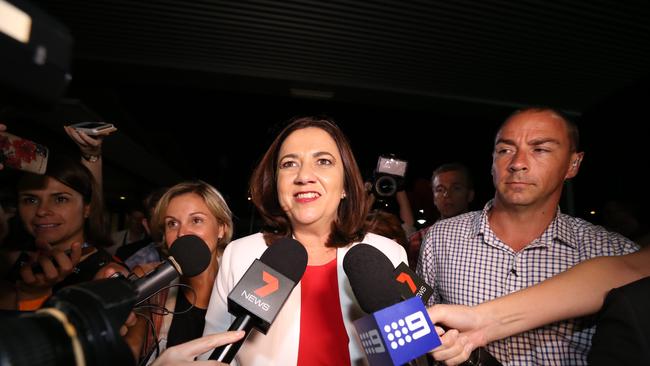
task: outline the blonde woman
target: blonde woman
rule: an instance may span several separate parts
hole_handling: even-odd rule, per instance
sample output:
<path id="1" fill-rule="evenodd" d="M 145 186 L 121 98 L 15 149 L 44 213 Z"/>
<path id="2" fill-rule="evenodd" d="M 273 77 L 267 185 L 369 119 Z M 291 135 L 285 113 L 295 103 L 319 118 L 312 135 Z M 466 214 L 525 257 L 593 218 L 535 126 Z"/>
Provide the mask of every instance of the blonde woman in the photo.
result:
<path id="1" fill-rule="evenodd" d="M 191 181 L 178 184 L 170 188 L 161 198 L 155 208 L 151 225 L 154 236 L 162 235 L 164 244 L 168 250 L 176 239 L 185 235 L 197 235 L 208 245 L 211 255 L 210 263 L 206 270 L 194 277 L 181 277 L 179 283 L 187 286 L 173 288 L 168 292 L 161 293 L 154 302 L 164 305 L 166 309 L 176 314 L 163 316 L 155 315 L 153 319 L 157 330 L 158 351 L 162 352 L 166 348 L 200 337 L 203 332 L 206 311 L 218 270 L 220 257 L 233 235 L 232 214 L 221 194 L 212 186 L 202 181 Z M 158 356 L 154 353 L 150 360 Z M 156 347 L 151 347 L 151 354 Z"/>

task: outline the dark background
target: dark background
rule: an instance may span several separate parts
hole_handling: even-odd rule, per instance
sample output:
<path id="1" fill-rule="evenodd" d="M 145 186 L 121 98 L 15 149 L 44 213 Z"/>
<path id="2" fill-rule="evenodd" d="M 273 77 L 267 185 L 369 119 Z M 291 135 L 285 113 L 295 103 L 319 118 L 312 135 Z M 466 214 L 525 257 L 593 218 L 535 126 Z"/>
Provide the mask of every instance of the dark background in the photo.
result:
<path id="1" fill-rule="evenodd" d="M 624 198 L 643 208 L 649 203 L 644 176 L 649 165 L 646 105 L 650 102 L 650 10 L 645 2 L 586 1 L 556 2 L 508 2 L 494 1 L 417 2 L 205 1 L 39 1 L 33 2 L 66 26 L 74 40 L 70 83 L 63 102 L 52 109 L 20 111 L 9 117 L 10 132 L 47 144 L 50 148 L 77 152 L 60 126 L 91 119 L 113 122 L 120 130 L 105 140 L 105 192 L 109 209 L 120 213 L 156 186 L 173 184 L 182 179 L 204 179 L 223 192 L 237 217 L 238 236 L 248 233 L 252 210 L 245 197 L 250 173 L 281 123 L 298 114 L 326 114 L 335 118 L 350 139 L 360 165 L 365 172 L 372 170 L 380 153 L 395 153 L 409 161 L 407 186 L 414 210 L 425 210 L 425 217 L 433 217 L 430 189 L 426 186 L 433 168 L 442 163 L 458 160 L 468 165 L 475 175 L 477 195 L 473 208 L 478 209 L 493 195 L 490 173 L 492 139 L 500 122 L 516 108 L 532 105 L 549 105 L 564 110 L 578 122 L 586 155 L 580 173 L 570 186 L 573 199 L 563 201 L 563 209 L 597 222 L 600 206 L 609 198 Z"/>

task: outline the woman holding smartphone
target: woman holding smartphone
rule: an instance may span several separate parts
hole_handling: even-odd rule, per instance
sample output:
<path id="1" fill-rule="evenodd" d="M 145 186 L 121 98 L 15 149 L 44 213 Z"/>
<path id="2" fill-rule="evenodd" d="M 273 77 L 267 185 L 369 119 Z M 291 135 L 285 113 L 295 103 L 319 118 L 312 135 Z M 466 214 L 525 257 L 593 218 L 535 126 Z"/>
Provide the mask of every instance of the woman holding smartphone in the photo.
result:
<path id="1" fill-rule="evenodd" d="M 111 256 L 100 248 L 110 244 L 110 240 L 103 231 L 103 219 L 98 188 L 90 171 L 78 162 L 68 159 L 50 157 L 46 173 L 42 175 L 27 173 L 18 181 L 18 215 L 26 231 L 33 239 L 32 249 L 19 252 L 9 253 L 9 258 L 14 259 L 13 272 L 18 279 L 15 283 L 18 304 L 17 308 L 21 310 L 33 310 L 39 308 L 47 297 L 61 287 L 93 279 L 99 269 L 112 261 Z"/>
<path id="2" fill-rule="evenodd" d="M 95 178 L 99 188 L 101 190 L 103 181 L 102 166 L 102 149 L 103 139 L 116 130 L 111 124 L 109 128 L 98 131 L 94 131 L 91 129 L 84 129 L 76 128 L 77 125 L 73 125 L 69 126 L 63 126 L 66 133 L 75 143 L 79 147 L 83 165 L 87 167 Z"/>

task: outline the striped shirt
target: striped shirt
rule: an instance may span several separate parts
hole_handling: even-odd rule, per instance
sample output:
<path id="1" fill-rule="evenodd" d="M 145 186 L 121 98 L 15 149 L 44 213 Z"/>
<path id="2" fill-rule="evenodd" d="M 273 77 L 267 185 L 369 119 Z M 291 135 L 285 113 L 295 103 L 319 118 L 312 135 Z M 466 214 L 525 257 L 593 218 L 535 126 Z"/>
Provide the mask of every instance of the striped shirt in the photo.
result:
<path id="1" fill-rule="evenodd" d="M 568 269 L 580 262 L 593 257 L 626 254 L 636 251 L 639 247 L 627 238 L 581 219 L 562 214 L 558 209 L 556 216 L 543 234 L 517 253 L 498 238 L 490 228 L 487 215 L 494 202 L 490 200 L 481 211 L 475 211 L 437 222 L 427 231 L 421 248 L 417 272 L 434 290 L 428 306 L 437 303 L 475 305 L 529 287 Z M 505 365 L 586 365 L 586 358 L 594 331 L 593 317 L 584 317 L 551 324 L 492 343 L 487 346 L 488 350 Z"/>

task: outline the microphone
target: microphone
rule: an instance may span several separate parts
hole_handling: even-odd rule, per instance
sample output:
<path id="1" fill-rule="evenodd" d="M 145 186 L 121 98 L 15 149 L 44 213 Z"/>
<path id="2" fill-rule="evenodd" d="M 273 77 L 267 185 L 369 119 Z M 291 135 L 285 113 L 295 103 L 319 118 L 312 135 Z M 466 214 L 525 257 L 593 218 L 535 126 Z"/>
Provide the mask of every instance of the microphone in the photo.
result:
<path id="1" fill-rule="evenodd" d="M 132 285 L 136 296 L 136 305 L 140 304 L 150 296 L 175 279 L 180 276 L 193 277 L 203 272 L 208 266 L 210 262 L 210 251 L 206 243 L 200 237 L 193 235 L 185 235 L 176 239 L 172 244 L 169 250 L 170 256 L 152 271 L 139 278 L 132 281 Z"/>
<path id="2" fill-rule="evenodd" d="M 420 277 L 407 266 L 403 261 L 394 271 L 394 277 L 399 283 L 399 288 L 403 299 L 408 299 L 416 296 L 420 298 L 426 307 L 428 299 L 433 295 L 433 289 Z M 468 360 L 461 364 L 461 366 L 503 366 L 486 348 L 479 347 L 472 352 Z"/>
<path id="3" fill-rule="evenodd" d="M 425 307 L 428 300 L 433 294 L 433 289 L 425 281 L 409 268 L 406 263 L 402 262 L 393 272 L 395 280 L 401 285 L 398 285 L 403 299 L 408 299 L 415 296 L 420 297 Z"/>
<path id="4" fill-rule="evenodd" d="M 390 261 L 381 251 L 367 244 L 357 244 L 348 251 L 343 261 L 344 270 L 349 279 L 353 291 L 361 308 L 369 315 L 355 321 L 354 324 L 369 362 L 372 365 L 402 365 L 422 355 L 439 346 L 441 342 L 421 300 L 418 296 L 403 301 L 397 281 L 393 274 L 395 269 Z"/>
<path id="5" fill-rule="evenodd" d="M 246 331 L 246 336 L 237 342 L 216 348 L 208 359 L 226 363 L 230 363 L 252 329 L 256 328 L 265 335 L 293 289 L 303 276 L 307 265 L 307 252 L 302 244 L 291 238 L 280 238 L 267 248 L 258 261 L 257 258 L 228 295 L 228 312 L 237 317 L 228 330 L 242 330 Z"/>
<path id="6" fill-rule="evenodd" d="M 13 358 L 20 364 L 63 364 L 112 365 L 116 364 L 131 365 L 135 364 L 132 353 L 123 338 L 119 335 L 119 330 L 136 304 L 141 302 L 179 276 L 195 276 L 206 269 L 210 261 L 210 249 L 198 236 L 187 235 L 179 238 L 173 242 L 170 250 L 171 256 L 154 270 L 143 277 L 133 281 L 121 276 L 86 282 L 62 288 L 50 298 L 39 312 L 27 316 L 3 325 L 15 338 L 7 338 L 0 334 L 0 363 L 7 352 L 9 363 Z M 24 343 L 25 337 L 15 336 L 27 332 L 41 342 Z"/>

